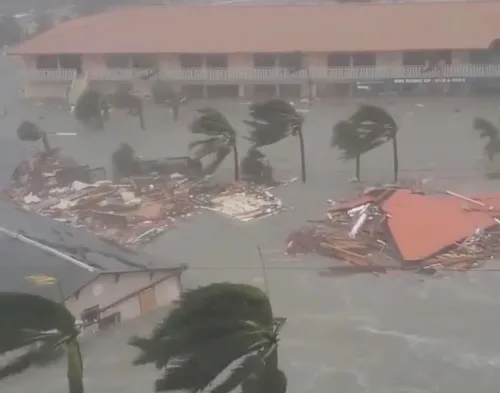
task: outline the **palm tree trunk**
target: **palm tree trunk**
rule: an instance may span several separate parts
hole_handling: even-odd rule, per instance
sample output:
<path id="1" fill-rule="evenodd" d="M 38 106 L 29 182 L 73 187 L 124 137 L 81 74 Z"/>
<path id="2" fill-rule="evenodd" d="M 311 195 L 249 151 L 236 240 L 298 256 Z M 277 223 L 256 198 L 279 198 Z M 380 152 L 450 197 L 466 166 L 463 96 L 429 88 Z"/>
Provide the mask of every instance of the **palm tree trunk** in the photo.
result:
<path id="1" fill-rule="evenodd" d="M 80 347 L 76 338 L 74 338 L 66 344 L 67 358 L 67 376 L 69 387 L 69 393 L 84 393 L 83 378 L 83 365 Z"/>
<path id="2" fill-rule="evenodd" d="M 357 181 L 360 181 L 360 155 L 357 155 L 355 161 L 355 177 Z"/>
<path id="3" fill-rule="evenodd" d="M 393 160 L 394 178 L 394 182 L 397 183 L 398 181 L 399 165 L 398 158 L 398 154 L 397 139 L 395 135 L 394 134 L 393 141 Z"/>
<path id="4" fill-rule="evenodd" d="M 234 166 L 234 181 L 237 182 L 238 182 L 240 177 L 239 170 L 239 163 L 238 152 L 236 144 L 233 147 Z"/>
<path id="5" fill-rule="evenodd" d="M 144 108 L 142 100 L 139 99 L 138 104 L 138 113 L 141 130 L 145 130 L 144 113 Z"/>
<path id="6" fill-rule="evenodd" d="M 306 184 L 306 170 L 305 151 L 304 140 L 303 135 L 301 127 L 298 131 L 299 142 L 300 144 L 301 165 L 301 172 L 302 182 Z"/>
<path id="7" fill-rule="evenodd" d="M 48 153 L 52 150 L 48 141 L 47 135 L 46 132 L 42 132 L 42 142 L 44 146 L 45 151 Z"/>
<path id="8" fill-rule="evenodd" d="M 306 66 L 306 71 L 308 86 L 308 91 L 309 99 L 308 108 L 309 110 L 312 108 L 313 100 L 313 94 L 312 92 L 313 82 L 311 77 L 310 74 L 309 66 Z"/>

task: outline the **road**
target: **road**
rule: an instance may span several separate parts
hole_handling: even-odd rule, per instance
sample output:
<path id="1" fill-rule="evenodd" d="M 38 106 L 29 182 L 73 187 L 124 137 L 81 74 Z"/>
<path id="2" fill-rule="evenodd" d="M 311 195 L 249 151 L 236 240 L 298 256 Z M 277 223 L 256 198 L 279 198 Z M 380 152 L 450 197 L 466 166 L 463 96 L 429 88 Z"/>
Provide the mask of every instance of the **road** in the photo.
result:
<path id="1" fill-rule="evenodd" d="M 191 269 L 183 276 L 186 288 L 219 281 L 245 282 L 264 286 L 263 271 L 258 257 L 257 245 L 263 250 L 271 298 L 276 315 L 288 317 L 280 345 L 281 364 L 289 378 L 288 393 L 320 393 L 331 391 L 342 393 L 491 393 L 500 383 L 500 341 L 498 337 L 500 295 L 499 274 L 479 271 L 439 278 L 425 278 L 400 272 L 383 276 L 364 275 L 332 278 L 317 273 L 331 262 L 311 255 L 292 262 L 283 255 L 284 240 L 290 230 L 304 224 L 307 219 L 321 218 L 325 212 L 327 199 L 340 199 L 355 193 L 358 186 L 348 183 L 354 170 L 352 163 L 342 162 L 329 145 L 332 123 L 349 116 L 358 104 L 338 101 L 317 104 L 308 115 L 305 126 L 308 184 L 295 183 L 274 191 L 288 208 L 287 212 L 244 225 L 205 211 L 182 222 L 147 248 L 165 260 L 187 262 Z M 385 106 L 394 116 L 401 128 L 398 136 L 402 177 L 433 178 L 428 186 L 463 192 L 500 190 L 500 183 L 486 181 L 481 175 L 482 143 L 471 130 L 473 116 L 484 116 L 496 121 L 500 112 L 494 99 L 385 99 L 373 103 Z M 148 109 L 146 132 L 140 131 L 134 119 L 118 112 L 104 133 L 83 133 L 65 110 L 46 107 L 20 109 L 12 102 L 12 113 L 1 121 L 3 140 L 15 139 L 15 128 L 21 118 L 36 120 L 39 114 L 45 115 L 41 125 L 49 132 L 78 132 L 78 136 L 52 137 L 51 142 L 82 162 L 97 166 L 108 165 L 111 152 L 122 141 L 128 141 L 143 156 L 184 155 L 190 137 L 186 127 L 200 103 L 192 103 L 175 125 L 164 111 Z M 84 341 L 86 392 L 135 393 L 151 391 L 155 370 L 131 367 L 134 350 L 125 345 L 129 335 L 150 330 L 152 321 L 142 319 Z M 62 393 L 67 391 L 64 367 L 62 363 L 43 369 L 35 369 L 1 383 L 1 393 Z M 297 139 L 291 138 L 265 150 L 281 179 L 300 174 Z M 392 176 L 391 146 L 385 146 L 363 157 L 362 178 L 369 183 L 390 181 Z M 242 134 L 246 131 L 242 122 L 248 109 L 244 104 L 216 102 L 211 104 L 224 111 Z M 230 180 L 232 173 L 232 160 L 228 159 L 216 176 L 222 180 Z M 239 144 L 242 153 L 247 149 L 242 139 Z"/>

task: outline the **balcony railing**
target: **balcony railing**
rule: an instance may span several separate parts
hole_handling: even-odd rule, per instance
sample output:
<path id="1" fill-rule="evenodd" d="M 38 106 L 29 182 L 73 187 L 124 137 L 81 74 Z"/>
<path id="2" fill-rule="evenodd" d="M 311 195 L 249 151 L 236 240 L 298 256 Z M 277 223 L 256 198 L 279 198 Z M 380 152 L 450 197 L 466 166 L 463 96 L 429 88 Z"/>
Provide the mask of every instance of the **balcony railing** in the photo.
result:
<path id="1" fill-rule="evenodd" d="M 76 70 L 72 69 L 30 69 L 24 71 L 24 77 L 31 81 L 72 81 L 76 75 Z"/>
<path id="2" fill-rule="evenodd" d="M 427 71 L 422 66 L 389 66 L 367 67 L 345 67 L 323 68 L 313 67 L 295 72 L 282 68 L 239 68 L 217 69 L 193 69 L 161 70 L 159 77 L 166 80 L 191 82 L 258 83 L 298 83 L 310 80 L 318 82 L 341 82 L 409 78 L 475 78 L 500 77 L 500 64 L 498 65 L 451 65 Z M 152 73 L 150 69 L 95 69 L 88 71 L 90 80 L 115 81 L 124 81 L 143 78 Z M 77 73 L 73 70 L 61 69 L 29 70 L 25 73 L 25 77 L 31 80 L 64 81 L 73 79 Z"/>
<path id="3" fill-rule="evenodd" d="M 91 79 L 96 80 L 119 81 L 125 81 L 145 77 L 151 74 L 152 70 L 148 69 L 142 69 L 130 68 L 128 69 L 101 69 L 89 70 L 89 75 Z"/>

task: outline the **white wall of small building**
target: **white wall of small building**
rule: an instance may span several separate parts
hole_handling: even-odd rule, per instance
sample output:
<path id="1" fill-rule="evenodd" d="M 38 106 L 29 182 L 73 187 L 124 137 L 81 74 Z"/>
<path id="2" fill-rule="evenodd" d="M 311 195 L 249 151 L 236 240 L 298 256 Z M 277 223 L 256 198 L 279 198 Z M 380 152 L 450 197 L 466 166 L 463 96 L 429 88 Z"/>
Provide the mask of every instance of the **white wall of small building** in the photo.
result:
<path id="1" fill-rule="evenodd" d="M 83 288 L 77 293 L 68 298 L 65 303 L 67 307 L 73 314 L 79 320 L 83 311 L 87 309 L 98 305 L 101 310 L 111 305 L 116 304 L 105 311 L 101 316 L 102 318 L 119 311 L 122 320 L 131 319 L 141 315 L 141 311 L 138 293 L 131 297 L 127 298 L 130 294 L 137 292 L 157 282 L 154 286 L 154 290 L 158 307 L 168 306 L 179 297 L 181 290 L 180 280 L 178 276 L 166 271 L 156 271 L 152 276 L 147 272 L 135 272 L 121 273 L 117 281 L 116 275 L 107 273 L 103 274 Z"/>

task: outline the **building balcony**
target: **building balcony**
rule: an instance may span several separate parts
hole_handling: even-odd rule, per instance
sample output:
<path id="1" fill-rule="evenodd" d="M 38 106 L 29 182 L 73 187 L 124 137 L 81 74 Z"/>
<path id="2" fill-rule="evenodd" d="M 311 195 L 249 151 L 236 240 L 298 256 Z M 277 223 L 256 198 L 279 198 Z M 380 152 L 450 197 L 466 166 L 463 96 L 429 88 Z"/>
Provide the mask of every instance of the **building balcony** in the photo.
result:
<path id="1" fill-rule="evenodd" d="M 66 69 L 56 68 L 54 69 L 27 69 L 23 71 L 23 76 L 27 81 L 36 82 L 71 82 L 75 78 L 76 74 L 76 69 Z"/>
<path id="2" fill-rule="evenodd" d="M 284 68 L 250 68 L 206 69 L 183 69 L 161 70 L 159 74 L 161 79 L 180 82 L 200 83 L 303 83 L 311 80 L 315 82 L 332 83 L 383 80 L 441 78 L 483 78 L 500 77 L 500 64 L 498 65 L 453 65 L 427 71 L 422 66 L 388 66 L 366 67 L 340 67 L 326 68 L 312 67 L 294 72 Z M 130 81 L 135 79 L 144 78 L 151 74 L 152 70 L 148 69 L 95 69 L 87 71 L 90 80 L 113 81 Z M 26 70 L 24 74 L 25 78 L 31 81 L 72 81 L 76 75 L 76 71 L 67 69 L 45 69 L 43 70 Z"/>

